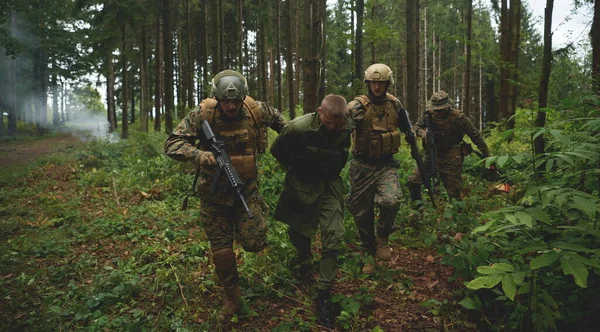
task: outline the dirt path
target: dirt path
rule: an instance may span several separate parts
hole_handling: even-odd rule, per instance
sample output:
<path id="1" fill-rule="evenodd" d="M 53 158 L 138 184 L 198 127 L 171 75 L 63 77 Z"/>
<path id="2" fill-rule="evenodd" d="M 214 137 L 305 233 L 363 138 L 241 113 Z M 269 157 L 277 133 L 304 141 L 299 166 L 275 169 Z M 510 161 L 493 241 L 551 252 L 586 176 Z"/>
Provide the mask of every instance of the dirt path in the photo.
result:
<path id="1" fill-rule="evenodd" d="M 15 169 L 17 167 L 24 166 L 35 161 L 41 157 L 64 151 L 74 146 L 82 144 L 82 141 L 78 138 L 74 137 L 69 133 L 57 133 L 55 136 L 41 139 L 32 139 L 12 141 L 0 141 L 0 169 L 5 170 Z"/>

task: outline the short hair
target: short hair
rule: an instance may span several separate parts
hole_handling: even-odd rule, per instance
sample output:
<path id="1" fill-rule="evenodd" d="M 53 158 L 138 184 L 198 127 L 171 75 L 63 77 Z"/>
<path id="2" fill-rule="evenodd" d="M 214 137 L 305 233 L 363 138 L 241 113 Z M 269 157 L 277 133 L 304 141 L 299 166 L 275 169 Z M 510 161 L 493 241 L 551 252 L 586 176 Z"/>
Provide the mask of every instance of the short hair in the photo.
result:
<path id="1" fill-rule="evenodd" d="M 333 117 L 345 117 L 347 113 L 347 103 L 344 97 L 339 95 L 329 94 L 322 100 L 320 107 L 323 112 Z"/>

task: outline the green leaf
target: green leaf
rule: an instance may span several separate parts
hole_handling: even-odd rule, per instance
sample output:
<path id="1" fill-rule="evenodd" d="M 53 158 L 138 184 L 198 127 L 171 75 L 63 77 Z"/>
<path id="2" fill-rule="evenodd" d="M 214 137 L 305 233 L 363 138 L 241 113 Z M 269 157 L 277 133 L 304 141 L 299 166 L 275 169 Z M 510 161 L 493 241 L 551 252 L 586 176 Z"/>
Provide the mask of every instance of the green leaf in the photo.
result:
<path id="1" fill-rule="evenodd" d="M 575 164 L 575 163 L 572 158 L 564 154 L 558 153 L 560 154 L 556 154 L 556 158 L 557 157 L 563 160 L 569 164 L 569 165 L 574 166 Z"/>
<path id="2" fill-rule="evenodd" d="M 546 162 L 545 167 L 545 171 L 547 172 L 551 172 L 554 165 L 554 159 L 550 159 Z"/>
<path id="3" fill-rule="evenodd" d="M 561 263 L 561 267 L 565 275 L 569 274 L 573 275 L 576 284 L 583 288 L 587 288 L 587 281 L 589 272 L 583 263 L 564 256 L 560 258 Z"/>
<path id="4" fill-rule="evenodd" d="M 532 216 L 525 212 L 520 211 L 515 213 L 515 216 L 519 219 L 521 223 L 527 225 L 528 227 L 532 227 L 533 220 Z"/>
<path id="5" fill-rule="evenodd" d="M 572 198 L 573 204 L 571 206 L 581 211 L 587 215 L 590 219 L 594 219 L 596 215 L 596 212 L 598 201 L 590 198 L 578 195 L 574 195 Z"/>
<path id="6" fill-rule="evenodd" d="M 519 271 L 521 272 L 516 272 L 512 274 L 513 280 L 516 283 L 514 284 L 520 285 L 522 284 L 527 273 L 523 271 Z"/>
<path id="7" fill-rule="evenodd" d="M 567 251 L 566 251 L 562 254 L 567 257 L 580 262 L 585 265 L 588 265 L 592 267 L 599 268 L 600 270 L 600 259 L 597 255 L 593 255 L 591 259 L 581 256 L 573 252 Z M 589 250 L 590 252 L 594 252 L 596 250 Z"/>
<path id="8" fill-rule="evenodd" d="M 580 252 L 591 252 L 594 250 L 578 244 L 569 243 L 563 241 L 559 241 L 552 244 L 550 245 L 552 246 L 560 249 L 573 251 Z"/>
<path id="9" fill-rule="evenodd" d="M 509 156 L 499 156 L 497 160 L 497 166 L 501 168 L 505 165 L 509 158 Z"/>
<path id="10" fill-rule="evenodd" d="M 509 222 L 515 225 L 519 224 L 518 223 L 518 221 L 515 215 L 511 214 L 506 214 L 505 217 Z"/>
<path id="11" fill-rule="evenodd" d="M 551 220 L 546 212 L 542 209 L 538 207 L 533 207 L 525 209 L 525 211 L 538 220 L 548 225 L 552 224 Z"/>
<path id="12" fill-rule="evenodd" d="M 511 265 L 506 263 L 496 263 L 491 266 L 479 266 L 477 269 L 478 272 L 482 274 L 492 275 L 493 274 L 504 274 L 507 272 L 513 272 L 515 268 Z"/>
<path id="13" fill-rule="evenodd" d="M 512 274 L 505 274 L 502 279 L 502 288 L 506 296 L 512 301 L 514 301 L 514 299 L 516 292 L 516 284 L 513 278 Z"/>
<path id="14" fill-rule="evenodd" d="M 547 266 L 551 265 L 558 257 L 558 253 L 553 250 L 534 258 L 530 263 L 530 268 L 533 269 L 538 269 Z"/>
<path id="15" fill-rule="evenodd" d="M 560 130 L 549 130 L 549 133 L 556 138 L 563 144 L 568 145 L 571 143 L 569 136 L 562 134 L 564 133 Z"/>
<path id="16" fill-rule="evenodd" d="M 472 234 L 475 234 L 480 232 L 484 232 L 490 228 L 496 221 L 496 219 L 494 219 L 481 226 L 477 227 L 476 228 L 472 230 Z"/>
<path id="17" fill-rule="evenodd" d="M 471 281 L 467 284 L 467 288 L 475 290 L 477 289 L 484 288 L 491 288 L 493 287 L 502 281 L 503 275 L 499 275 L 495 274 L 497 275 L 491 275 L 482 277 L 478 277 Z"/>
<path id="18" fill-rule="evenodd" d="M 475 301 L 471 298 L 466 298 L 461 301 L 458 303 L 462 306 L 467 309 L 473 310 L 478 309 L 478 308 Z"/>

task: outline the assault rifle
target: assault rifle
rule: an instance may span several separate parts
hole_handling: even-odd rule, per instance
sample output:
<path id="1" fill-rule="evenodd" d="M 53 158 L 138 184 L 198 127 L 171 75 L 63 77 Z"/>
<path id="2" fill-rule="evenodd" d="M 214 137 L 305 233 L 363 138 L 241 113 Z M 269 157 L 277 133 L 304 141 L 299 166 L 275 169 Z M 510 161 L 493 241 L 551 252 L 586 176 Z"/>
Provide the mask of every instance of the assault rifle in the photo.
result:
<path id="1" fill-rule="evenodd" d="M 216 194 L 219 183 L 223 175 L 226 176 L 229 184 L 236 192 L 238 197 L 244 208 L 249 218 L 253 218 L 254 217 L 251 212 L 243 195 L 243 192 L 245 187 L 233 165 L 230 158 L 227 154 L 224 148 L 224 143 L 216 138 L 208 122 L 209 121 L 203 121 L 201 130 L 204 137 L 209 144 L 210 151 L 214 154 L 217 165 L 217 172 L 213 178 L 211 184 L 211 191 Z"/>
<path id="2" fill-rule="evenodd" d="M 435 144 L 434 133 L 431 122 L 431 114 L 425 114 L 423 118 L 424 123 L 426 130 L 426 141 L 423 142 L 423 146 L 427 157 L 427 163 L 425 166 L 425 170 L 424 174 L 431 186 L 431 191 L 433 192 L 433 196 L 436 192 L 435 183 L 435 179 L 437 175 L 437 158 Z"/>
<path id="3" fill-rule="evenodd" d="M 426 176 L 425 170 L 425 166 L 421 157 L 416 143 L 415 134 L 412 129 L 413 129 L 412 123 L 411 123 L 406 110 L 402 109 L 399 112 L 400 124 L 400 128 L 407 136 L 407 141 L 410 145 L 412 158 L 415 160 L 421 177 L 423 184 L 427 190 L 433 206 L 436 207 L 433 188 L 429 177 Z"/>

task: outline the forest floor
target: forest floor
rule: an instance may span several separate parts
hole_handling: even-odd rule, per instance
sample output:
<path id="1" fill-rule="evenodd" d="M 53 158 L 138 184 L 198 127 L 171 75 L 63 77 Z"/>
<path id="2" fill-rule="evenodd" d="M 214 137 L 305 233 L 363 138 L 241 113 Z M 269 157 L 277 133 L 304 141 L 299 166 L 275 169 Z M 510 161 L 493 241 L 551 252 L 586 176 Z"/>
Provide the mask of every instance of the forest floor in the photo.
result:
<path id="1" fill-rule="evenodd" d="M 365 293 L 364 288 L 369 289 L 369 293 L 373 298 L 368 305 L 361 306 L 357 325 L 345 328 L 339 327 L 341 331 L 347 330 L 400 331 L 475 331 L 475 327 L 456 303 L 457 299 L 453 297 L 453 289 L 463 287 L 458 281 L 451 282 L 452 268 L 440 263 L 440 258 L 433 249 L 412 249 L 394 241 L 392 245 L 393 258 L 383 266 L 379 266 L 377 272 L 371 276 L 359 278 L 343 278 L 334 286 L 334 293 L 350 297 Z M 41 158 L 68 151 L 76 145 L 85 144 L 82 140 L 68 133 L 59 133 L 48 138 L 16 141 L 0 141 L 0 169 L 8 171 L 22 169 Z M 284 298 L 254 298 L 249 303 L 252 308 L 258 308 L 259 315 L 240 317 L 238 322 L 225 326 L 225 330 L 260 331 L 269 331 L 282 322 L 269 319 L 275 316 L 286 316 L 293 320 L 296 314 L 310 320 L 314 313 L 306 311 L 298 311 L 293 296 Z M 202 302 L 209 307 L 222 303 L 222 293 L 204 294 Z M 61 174 L 45 174 L 51 178 L 64 178 L 64 167 L 46 167 L 43 173 L 56 172 Z M 198 322 L 210 320 L 207 310 L 196 315 Z M 122 248 L 114 246 L 115 253 L 102 252 L 107 257 L 118 257 Z M 388 278 L 394 282 L 378 284 L 386 287 L 377 287 L 378 278 Z M 359 251 L 358 247 L 351 247 L 350 251 Z M 213 273 L 209 269 L 199 273 Z M 85 208 L 92 211 L 92 205 Z M 87 204 L 94 205 L 93 200 Z M 380 329 L 372 329 L 377 325 Z"/>
<path id="2" fill-rule="evenodd" d="M 38 160 L 42 157 L 62 152 L 77 145 L 82 144 L 80 139 L 67 132 L 63 132 L 47 138 L 20 140 L 8 140 L 0 141 L 0 169 L 8 170 L 23 166 Z"/>

